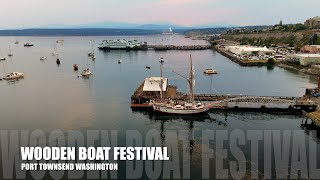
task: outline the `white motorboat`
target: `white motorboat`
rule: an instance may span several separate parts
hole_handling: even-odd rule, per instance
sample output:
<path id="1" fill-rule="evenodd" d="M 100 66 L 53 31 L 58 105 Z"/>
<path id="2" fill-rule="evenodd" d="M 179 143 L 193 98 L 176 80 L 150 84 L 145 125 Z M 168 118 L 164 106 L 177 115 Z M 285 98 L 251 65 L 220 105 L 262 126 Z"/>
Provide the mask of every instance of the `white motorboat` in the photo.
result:
<path id="1" fill-rule="evenodd" d="M 212 69 L 206 69 L 204 72 L 204 73 L 209 75 L 214 74 L 218 74 L 218 72 L 216 70 Z"/>
<path id="2" fill-rule="evenodd" d="M 122 60 L 120 58 L 118 61 L 118 64 L 121 64 L 122 62 Z"/>
<path id="3" fill-rule="evenodd" d="M 96 56 L 94 54 L 92 57 L 92 60 L 95 60 L 96 58 Z"/>
<path id="4" fill-rule="evenodd" d="M 85 69 L 84 71 L 83 69 L 83 73 L 82 71 L 81 76 L 90 76 L 92 74 L 90 70 L 89 69 Z"/>
<path id="5" fill-rule="evenodd" d="M 48 58 L 44 56 L 43 56 L 39 58 L 41 59 L 39 60 L 46 60 Z"/>
<path id="6" fill-rule="evenodd" d="M 1 57 L 0 60 L 6 60 L 6 58 L 5 57 Z"/>
<path id="7" fill-rule="evenodd" d="M 194 75 L 195 73 L 194 68 L 192 63 L 191 54 L 190 57 L 190 73 L 188 78 L 176 73 L 186 79 L 188 82 L 190 90 L 189 101 L 182 101 L 178 102 L 170 101 L 166 103 L 159 103 L 153 104 L 153 108 L 156 113 L 165 114 L 189 115 L 192 115 L 204 113 L 210 110 L 210 105 L 199 102 L 195 102 L 194 97 L 194 93 L 195 79 Z M 163 92 L 161 90 L 161 97 L 162 99 L 162 94 Z M 161 79 L 161 85 L 159 86 L 162 86 L 162 81 Z"/>
<path id="8" fill-rule="evenodd" d="M 13 72 L 11 73 L 7 73 L 5 77 L 2 79 L 9 80 L 10 80 L 22 78 L 24 77 L 24 73 L 17 72 Z"/>

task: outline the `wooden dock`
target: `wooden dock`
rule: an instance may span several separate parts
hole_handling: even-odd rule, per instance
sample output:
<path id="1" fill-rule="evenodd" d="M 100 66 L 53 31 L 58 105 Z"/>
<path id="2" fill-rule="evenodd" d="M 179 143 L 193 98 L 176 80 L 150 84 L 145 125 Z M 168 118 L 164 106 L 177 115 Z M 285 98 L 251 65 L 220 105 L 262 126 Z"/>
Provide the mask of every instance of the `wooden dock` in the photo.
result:
<path id="1" fill-rule="evenodd" d="M 271 111 L 275 111 L 282 110 L 280 111 L 300 112 L 304 111 L 308 112 L 312 112 L 316 110 L 317 106 L 314 102 L 308 99 L 304 99 L 297 97 L 273 96 L 232 95 L 201 94 L 195 94 L 195 100 L 209 103 L 212 109 L 221 109 L 248 110 L 255 111 L 253 110 Z M 148 109 L 152 108 L 152 102 L 160 102 L 160 92 L 143 92 L 143 82 L 131 97 L 131 107 L 133 108 Z M 163 99 L 170 99 L 176 101 L 186 101 L 189 99 L 188 95 L 178 92 L 176 86 L 168 86 L 167 91 L 163 95 Z"/>
<path id="2" fill-rule="evenodd" d="M 99 47 L 99 50 L 109 51 L 114 50 L 122 50 L 131 51 L 152 50 L 159 51 L 176 50 L 204 50 L 211 49 L 211 45 L 181 45 L 183 46 L 175 45 L 144 45 L 142 46 L 130 48 L 129 47 L 123 48 L 115 48 L 103 47 Z"/>
<path id="3" fill-rule="evenodd" d="M 211 49 L 211 45 L 191 45 L 187 46 L 187 45 L 182 46 L 170 45 L 147 45 L 148 49 L 153 49 L 157 51 L 175 50 L 204 50 Z"/>
<path id="4" fill-rule="evenodd" d="M 320 128 L 320 112 L 318 111 L 316 111 L 308 113 L 305 111 L 303 111 L 303 114 L 305 118 L 305 124 L 307 124 L 309 119 L 311 120 L 311 125 L 313 125 L 319 128 Z"/>

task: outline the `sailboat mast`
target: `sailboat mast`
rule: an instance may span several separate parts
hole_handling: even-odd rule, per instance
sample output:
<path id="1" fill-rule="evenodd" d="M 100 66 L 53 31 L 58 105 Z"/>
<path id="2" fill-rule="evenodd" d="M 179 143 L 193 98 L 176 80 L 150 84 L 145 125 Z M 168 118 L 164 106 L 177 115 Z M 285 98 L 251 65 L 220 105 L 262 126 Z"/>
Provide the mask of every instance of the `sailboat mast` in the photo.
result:
<path id="1" fill-rule="evenodd" d="M 189 78 L 188 82 L 189 80 L 190 92 L 190 102 L 193 103 L 194 103 L 194 72 L 192 60 L 191 55 L 190 53 L 190 73 Z"/>
<path id="2" fill-rule="evenodd" d="M 161 101 L 163 98 L 163 88 L 162 90 L 163 86 L 163 64 L 164 63 L 160 62 L 160 78 L 161 76 L 160 83 L 160 95 Z"/>

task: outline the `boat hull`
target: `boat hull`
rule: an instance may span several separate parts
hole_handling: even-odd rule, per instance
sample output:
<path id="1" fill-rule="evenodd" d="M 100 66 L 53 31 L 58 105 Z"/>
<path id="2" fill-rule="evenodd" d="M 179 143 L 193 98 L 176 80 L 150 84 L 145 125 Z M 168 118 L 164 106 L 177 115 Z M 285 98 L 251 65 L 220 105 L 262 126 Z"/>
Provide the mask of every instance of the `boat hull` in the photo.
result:
<path id="1" fill-rule="evenodd" d="M 155 113 L 157 114 L 170 115 L 199 115 L 207 113 L 210 109 L 209 107 L 205 107 L 200 109 L 176 109 L 163 107 L 155 106 L 153 108 Z"/>

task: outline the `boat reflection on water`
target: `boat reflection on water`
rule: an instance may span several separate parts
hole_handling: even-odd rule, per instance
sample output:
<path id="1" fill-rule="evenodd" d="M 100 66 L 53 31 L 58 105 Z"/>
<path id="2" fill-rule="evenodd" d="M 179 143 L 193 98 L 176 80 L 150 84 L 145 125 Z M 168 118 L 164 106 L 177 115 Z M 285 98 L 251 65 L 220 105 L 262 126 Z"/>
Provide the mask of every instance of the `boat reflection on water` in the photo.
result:
<path id="1" fill-rule="evenodd" d="M 170 123 L 174 121 L 180 121 L 184 122 L 188 124 L 188 128 L 184 130 L 183 128 L 181 132 L 178 133 L 182 132 L 186 134 L 184 134 L 185 139 L 188 143 L 187 147 L 186 147 L 192 157 L 193 151 L 196 147 L 196 142 L 194 134 L 196 130 L 194 127 L 196 122 L 197 123 L 213 123 L 219 126 L 223 126 L 223 127 L 227 126 L 227 119 L 225 115 L 225 121 L 217 120 L 212 117 L 213 113 L 208 112 L 208 113 L 196 115 L 158 115 L 156 112 L 155 114 L 152 108 L 145 110 L 147 109 L 132 108 L 132 112 L 135 113 L 140 113 L 148 117 L 151 121 L 155 121 L 160 122 L 160 126 L 159 128 L 161 144 L 163 146 L 165 146 L 167 132 L 166 131 L 170 129 Z"/>

